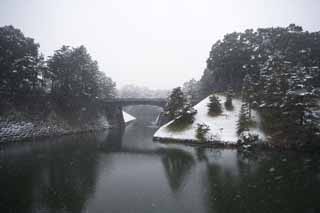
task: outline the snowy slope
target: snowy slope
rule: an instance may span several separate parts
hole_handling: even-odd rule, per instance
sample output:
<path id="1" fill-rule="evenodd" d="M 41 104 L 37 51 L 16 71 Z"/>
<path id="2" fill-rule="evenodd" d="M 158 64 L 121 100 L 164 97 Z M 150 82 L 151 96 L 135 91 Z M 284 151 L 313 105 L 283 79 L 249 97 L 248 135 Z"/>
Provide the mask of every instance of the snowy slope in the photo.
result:
<path id="1" fill-rule="evenodd" d="M 210 131 L 207 136 L 207 139 L 211 141 L 217 141 L 225 143 L 236 143 L 238 139 L 237 128 L 237 123 L 242 103 L 242 101 L 238 99 L 233 99 L 233 103 L 234 109 L 231 111 L 225 110 L 224 103 L 226 99 L 225 96 L 218 95 L 219 99 L 220 99 L 223 111 L 222 114 L 213 117 L 208 115 L 208 109 L 207 105 L 209 101 L 209 97 L 206 98 L 199 103 L 193 107 L 197 110 L 197 114 L 195 116 L 195 121 L 182 131 L 172 131 L 167 127 L 174 121 L 171 121 L 160 128 L 154 135 L 155 138 L 183 140 L 197 140 L 196 133 L 197 123 L 205 123 L 210 127 Z M 259 139 L 264 139 L 265 137 L 263 133 L 257 129 L 251 129 L 252 132 L 259 134 Z M 256 112 L 252 112 L 253 117 L 258 123 L 257 127 L 259 127 L 259 118 Z"/>
<path id="2" fill-rule="evenodd" d="M 136 119 L 136 118 L 129 114 L 124 111 L 123 110 L 123 115 L 125 123 L 127 123 L 132 121 Z"/>

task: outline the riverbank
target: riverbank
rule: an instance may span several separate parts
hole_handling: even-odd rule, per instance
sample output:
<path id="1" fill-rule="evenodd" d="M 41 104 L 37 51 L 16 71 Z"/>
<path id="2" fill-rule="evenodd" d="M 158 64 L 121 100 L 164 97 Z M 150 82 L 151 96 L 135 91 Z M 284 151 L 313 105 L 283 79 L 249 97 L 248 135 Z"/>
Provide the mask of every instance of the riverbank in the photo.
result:
<path id="1" fill-rule="evenodd" d="M 103 106 L 82 102 L 82 106 L 79 110 L 74 110 L 55 105 L 49 100 L 43 100 L 40 98 L 37 100 L 24 105 L 14 105 L 12 104 L 2 105 L 0 116 L 0 143 L 5 143 L 9 142 L 30 140 L 47 137 L 51 137 L 97 131 L 113 128 L 124 128 L 124 124 L 132 121 L 134 117 L 124 113 L 118 107 L 110 106 Z"/>
<path id="2" fill-rule="evenodd" d="M 108 129 L 112 127 L 105 116 L 101 116 L 98 120 L 92 120 L 85 123 L 80 123 L 76 124 L 69 121 L 58 116 L 52 115 L 43 120 L 31 119 L 20 119 L 18 120 L 14 119 L 2 118 L 0 121 L 0 143 L 3 143 L 17 141 L 21 141 L 39 138 L 46 137 L 51 137 L 64 135 L 75 134 L 86 132 L 98 131 Z"/>

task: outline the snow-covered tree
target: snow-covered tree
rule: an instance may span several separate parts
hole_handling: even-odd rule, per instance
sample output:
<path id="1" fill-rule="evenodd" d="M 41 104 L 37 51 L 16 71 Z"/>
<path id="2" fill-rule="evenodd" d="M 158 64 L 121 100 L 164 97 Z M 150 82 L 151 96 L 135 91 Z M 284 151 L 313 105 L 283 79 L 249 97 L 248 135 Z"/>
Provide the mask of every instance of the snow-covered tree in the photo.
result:
<path id="1" fill-rule="evenodd" d="M 253 85 L 254 85 L 251 77 L 248 73 L 244 78 L 243 80 L 242 95 L 242 100 L 247 103 L 248 106 L 249 118 L 251 118 L 251 114 L 252 104 L 254 100 L 254 89 Z"/>
<path id="2" fill-rule="evenodd" d="M 197 110 L 194 109 L 190 103 L 186 103 L 181 110 L 179 110 L 175 123 L 176 122 L 183 124 L 189 124 L 193 123 L 195 114 L 197 113 Z"/>
<path id="3" fill-rule="evenodd" d="M 186 102 L 186 98 L 184 97 L 184 93 L 182 92 L 181 87 L 178 87 L 173 89 L 168 99 L 168 101 L 165 107 L 165 113 L 168 117 L 171 120 L 179 116 L 183 110 L 185 106 Z"/>
<path id="4" fill-rule="evenodd" d="M 228 110 L 231 110 L 233 107 L 232 100 L 233 96 L 233 92 L 232 89 L 229 89 L 227 92 L 226 96 L 226 100 L 224 104 L 225 104 L 225 108 Z"/>
<path id="5" fill-rule="evenodd" d="M 115 82 L 113 82 L 111 78 L 106 76 L 104 72 L 98 72 L 96 78 L 97 78 L 98 88 L 98 98 L 103 100 L 108 99 L 114 98 L 116 95 L 116 86 Z"/>
<path id="6" fill-rule="evenodd" d="M 207 134 L 210 130 L 210 127 L 204 123 L 197 123 L 196 135 L 197 139 L 199 139 L 200 142 L 204 142 L 208 139 L 206 139 Z"/>
<path id="7" fill-rule="evenodd" d="M 201 99 L 200 90 L 200 86 L 199 82 L 194 79 L 191 79 L 183 84 L 182 90 L 188 100 L 193 104 L 194 104 L 200 101 Z"/>
<path id="8" fill-rule="evenodd" d="M 52 78 L 52 94 L 58 97 L 85 97 L 93 99 L 97 97 L 99 88 L 97 77 L 99 74 L 99 70 L 97 62 L 93 60 L 89 54 L 84 46 L 81 46 L 76 48 L 72 48 L 68 46 L 63 46 L 62 48 L 56 51 L 52 57 L 48 61 L 48 65 Z"/>
<path id="9" fill-rule="evenodd" d="M 42 89 L 44 81 L 43 77 L 46 70 L 44 65 L 44 61 L 43 57 L 39 52 L 39 44 L 35 43 L 34 39 L 26 37 L 24 35 L 20 30 L 15 28 L 12 26 L 5 26 L 0 28 L 0 92 L 3 93 L 11 95 L 9 96 L 19 95 L 23 96 Z"/>
<path id="10" fill-rule="evenodd" d="M 213 116 L 216 115 L 220 114 L 222 111 L 221 102 L 220 104 L 220 100 L 215 94 L 211 94 L 209 98 L 209 102 L 207 106 L 208 106 L 208 113 Z"/>
<path id="11" fill-rule="evenodd" d="M 239 118 L 237 125 L 238 131 L 237 129 L 238 134 L 242 133 L 242 132 L 250 130 L 249 129 L 249 127 L 251 123 L 250 114 L 249 104 L 245 102 L 244 102 L 241 107 Z"/>

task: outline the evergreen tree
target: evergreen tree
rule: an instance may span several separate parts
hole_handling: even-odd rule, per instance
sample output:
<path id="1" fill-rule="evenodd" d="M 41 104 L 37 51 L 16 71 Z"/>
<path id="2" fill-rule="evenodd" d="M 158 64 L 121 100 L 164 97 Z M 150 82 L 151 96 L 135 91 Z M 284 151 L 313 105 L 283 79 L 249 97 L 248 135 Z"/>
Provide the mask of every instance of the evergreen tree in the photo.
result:
<path id="1" fill-rule="evenodd" d="M 242 133 L 242 132 L 250 130 L 249 129 L 249 128 L 251 121 L 250 116 L 249 107 L 248 103 L 244 102 L 241 107 L 239 118 L 237 125 L 238 131 L 237 129 L 238 134 Z"/>
<path id="2" fill-rule="evenodd" d="M 12 26 L 5 26 L 0 28 L 0 87 L 1 93 L 9 94 L 11 96 L 17 95 L 21 95 L 21 96 L 30 94 L 32 92 L 38 91 L 43 89 L 43 76 L 46 69 L 44 63 L 43 56 L 39 54 L 39 44 L 35 43 L 32 38 L 25 37 L 23 33 L 18 29 L 17 29 Z"/>
<path id="3" fill-rule="evenodd" d="M 212 94 L 209 98 L 209 102 L 207 106 L 208 106 L 208 113 L 211 115 L 217 115 L 221 113 L 222 111 L 221 102 L 220 104 L 220 99 L 214 94 Z"/>
<path id="4" fill-rule="evenodd" d="M 165 107 L 165 113 L 168 117 L 171 120 L 179 116 L 184 108 L 186 103 L 186 100 L 183 93 L 181 89 L 181 87 L 178 87 L 173 89 L 168 99 L 168 101 Z"/>
<path id="5" fill-rule="evenodd" d="M 112 81 L 112 79 L 106 76 L 105 73 L 101 72 L 99 72 L 97 73 L 98 91 L 98 98 L 103 99 L 110 99 L 115 97 L 116 95 L 116 86 L 115 82 Z"/>
<path id="6" fill-rule="evenodd" d="M 224 104 L 225 104 L 225 108 L 228 110 L 232 110 L 233 108 L 232 100 L 233 94 L 233 93 L 232 89 L 229 89 L 226 95 L 226 100 Z"/>
<path id="7" fill-rule="evenodd" d="M 91 99 L 97 98 L 98 94 L 99 86 L 98 81 L 99 71 L 97 62 L 92 60 L 85 47 L 81 46 L 77 48 L 72 48 L 64 45 L 61 49 L 57 50 L 54 54 L 48 61 L 48 65 L 52 80 L 52 94 L 58 97 L 85 97 Z"/>
<path id="8" fill-rule="evenodd" d="M 191 80 L 184 83 L 182 89 L 183 92 L 192 105 L 196 104 L 197 103 L 201 100 L 200 87 L 200 86 L 199 82 L 194 79 L 191 79 Z"/>
<path id="9" fill-rule="evenodd" d="M 251 112 L 252 104 L 254 100 L 254 96 L 253 83 L 251 76 L 248 74 L 244 77 L 243 81 L 242 94 L 242 100 L 247 103 L 249 115 L 249 118 L 251 118 Z"/>
<path id="10" fill-rule="evenodd" d="M 181 124 L 189 124 L 193 123 L 194 119 L 194 115 L 197 113 L 197 109 L 196 111 L 188 101 L 178 113 L 176 117 L 177 117 L 175 122 L 177 122 Z"/>

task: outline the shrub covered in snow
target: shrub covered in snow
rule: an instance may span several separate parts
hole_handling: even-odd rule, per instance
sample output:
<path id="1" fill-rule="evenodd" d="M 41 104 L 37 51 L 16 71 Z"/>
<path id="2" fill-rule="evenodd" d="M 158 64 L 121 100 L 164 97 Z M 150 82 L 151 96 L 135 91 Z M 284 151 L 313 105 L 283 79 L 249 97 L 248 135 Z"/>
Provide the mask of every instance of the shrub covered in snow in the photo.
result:
<path id="1" fill-rule="evenodd" d="M 179 122 L 180 122 L 184 123 L 189 124 L 193 123 L 194 119 L 194 116 L 197 112 L 198 111 L 194 109 L 190 104 L 186 104 L 183 108 L 184 109 L 179 110 L 178 113 L 178 118 L 174 121 Z"/>
<path id="2" fill-rule="evenodd" d="M 204 123 L 197 123 L 196 136 L 198 140 L 199 138 L 200 142 L 205 142 L 206 140 L 206 136 L 209 131 L 210 131 L 210 127 Z"/>
<path id="3" fill-rule="evenodd" d="M 259 140 L 259 136 L 255 134 L 251 133 L 248 131 L 243 131 L 240 135 L 239 137 L 238 144 L 243 145 L 247 145 L 252 144 L 258 141 Z"/>

